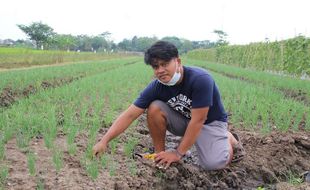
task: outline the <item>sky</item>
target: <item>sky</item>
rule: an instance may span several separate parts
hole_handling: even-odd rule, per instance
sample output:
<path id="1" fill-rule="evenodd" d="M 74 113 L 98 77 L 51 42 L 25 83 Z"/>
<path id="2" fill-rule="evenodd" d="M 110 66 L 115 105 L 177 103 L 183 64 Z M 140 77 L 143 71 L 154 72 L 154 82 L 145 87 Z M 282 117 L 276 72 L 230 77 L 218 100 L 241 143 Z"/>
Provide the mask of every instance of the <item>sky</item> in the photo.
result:
<path id="1" fill-rule="evenodd" d="M 222 30 L 228 34 L 227 40 L 232 44 L 245 44 L 263 41 L 267 38 L 271 41 L 288 39 L 301 34 L 308 37 L 310 36 L 310 0 L 86 0 L 2 0 L 0 4 L 0 39 L 25 39 L 28 37 L 15 25 L 20 24 L 29 25 L 33 22 L 41 22 L 48 25 L 53 28 L 56 33 L 77 35 L 82 34 L 93 35 L 97 35 L 109 30 L 111 34 L 111 40 L 117 43 L 121 41 L 125 38 L 130 39 L 134 36 L 142 37 L 143 36 L 151 37 L 155 36 L 159 38 L 167 36 L 175 36 L 193 41 L 209 40 L 214 41 L 218 38 L 213 32 L 215 30 Z"/>

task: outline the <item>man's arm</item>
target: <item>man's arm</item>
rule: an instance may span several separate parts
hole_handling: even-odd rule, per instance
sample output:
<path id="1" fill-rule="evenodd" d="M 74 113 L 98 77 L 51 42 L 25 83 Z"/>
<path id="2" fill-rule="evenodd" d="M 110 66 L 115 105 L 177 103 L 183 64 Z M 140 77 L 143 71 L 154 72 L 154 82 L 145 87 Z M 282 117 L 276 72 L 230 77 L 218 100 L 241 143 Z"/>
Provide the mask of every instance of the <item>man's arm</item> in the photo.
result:
<path id="1" fill-rule="evenodd" d="M 131 123 L 141 115 L 144 111 L 144 109 L 138 107 L 133 104 L 131 105 L 130 105 L 128 109 L 125 111 L 117 118 L 109 129 L 108 131 L 102 138 L 93 148 L 93 155 L 96 155 L 101 153 L 105 151 L 107 147 L 107 144 L 113 139 L 125 131 Z"/>
<path id="2" fill-rule="evenodd" d="M 204 123 L 207 118 L 208 110 L 209 112 L 209 107 L 204 107 L 206 108 L 200 108 L 192 109 L 191 112 L 192 116 L 181 142 L 178 147 L 177 150 L 177 151 L 183 155 L 185 154 L 187 150 L 189 150 L 196 141 L 196 140 L 198 136 L 199 135 Z"/>

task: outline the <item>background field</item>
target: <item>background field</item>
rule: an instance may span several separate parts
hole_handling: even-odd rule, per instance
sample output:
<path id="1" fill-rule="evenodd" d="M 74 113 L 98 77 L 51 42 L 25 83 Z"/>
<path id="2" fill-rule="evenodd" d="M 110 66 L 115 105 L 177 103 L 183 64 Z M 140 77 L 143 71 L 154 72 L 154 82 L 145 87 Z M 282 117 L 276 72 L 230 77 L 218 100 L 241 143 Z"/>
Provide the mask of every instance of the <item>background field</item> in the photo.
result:
<path id="1" fill-rule="evenodd" d="M 145 121 L 139 120 L 132 124 L 126 135 L 118 138 L 111 142 L 109 152 L 99 160 L 93 159 L 91 155 L 92 147 L 98 139 L 98 134 L 103 134 L 117 116 L 132 103 L 142 90 L 153 78 L 152 69 L 144 64 L 142 57 L 114 54 L 97 58 L 103 60 L 82 62 L 57 66 L 0 72 L 0 183 L 2 188 L 12 188 L 25 185 L 29 188 L 51 188 L 56 186 L 46 181 L 53 177 L 60 177 L 74 175 L 65 171 L 73 164 L 79 164 L 75 168 L 85 176 L 84 180 L 91 179 L 88 185 L 95 186 L 106 182 L 108 176 L 114 180 L 118 175 L 140 176 L 136 161 L 132 157 L 132 152 L 142 138 L 135 132 L 138 125 L 145 125 Z M 267 135 L 273 132 L 300 132 L 308 135 L 310 131 L 310 88 L 309 81 L 283 76 L 275 75 L 261 71 L 194 59 L 192 55 L 181 58 L 184 66 L 198 66 L 206 69 L 211 73 L 219 87 L 225 107 L 229 114 L 229 124 L 235 128 L 255 132 Z M 18 168 L 12 167 L 14 156 L 26 159 Z M 24 174 L 25 176 L 22 181 L 18 181 L 18 174 Z M 69 180 L 66 184 L 69 188 L 74 182 Z M 43 167 L 54 168 L 50 171 L 45 171 Z M 76 61 L 75 53 L 71 55 L 75 58 L 69 61 Z M 109 180 L 107 187 L 113 186 Z M 11 52 L 7 51 L 2 57 Z M 29 56 L 29 51 L 24 54 Z M 292 171 L 287 171 L 286 176 Z M 49 57 L 49 53 L 43 55 Z M 306 151 L 305 156 L 310 153 Z M 44 163 L 49 163 L 45 167 Z M 105 179 L 103 183 L 99 181 Z"/>

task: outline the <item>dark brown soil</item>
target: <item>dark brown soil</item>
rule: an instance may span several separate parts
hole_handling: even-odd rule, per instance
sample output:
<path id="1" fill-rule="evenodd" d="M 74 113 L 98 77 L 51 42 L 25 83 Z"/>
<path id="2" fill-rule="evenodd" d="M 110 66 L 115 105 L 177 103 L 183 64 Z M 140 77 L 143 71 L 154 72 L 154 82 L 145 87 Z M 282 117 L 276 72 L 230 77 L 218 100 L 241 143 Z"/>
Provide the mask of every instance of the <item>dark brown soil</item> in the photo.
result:
<path id="1" fill-rule="evenodd" d="M 45 189 L 181 189 L 255 189 L 258 187 L 265 187 L 265 189 L 310 189 L 310 184 L 304 182 L 298 185 L 288 184 L 289 174 L 295 174 L 296 176 L 310 170 L 310 132 L 289 132 L 285 133 L 275 132 L 265 135 L 256 132 L 233 128 L 232 131 L 238 133 L 248 155 L 242 161 L 232 164 L 228 167 L 222 170 L 208 172 L 201 169 L 195 164 L 197 159 L 195 149 L 191 149 L 191 154 L 187 155 L 181 163 L 174 164 L 166 170 L 159 169 L 155 167 L 153 162 L 148 161 L 135 157 L 133 161 L 137 164 L 135 176 L 128 170 L 128 160 L 131 160 L 124 153 L 124 145 L 132 135 L 140 140 L 135 148 L 135 151 L 144 152 L 152 151 L 152 143 L 146 125 L 145 118 L 142 117 L 136 127 L 129 128 L 125 133 L 119 137 L 119 143 L 115 154 L 111 155 L 111 148 L 106 153 L 112 157 L 111 162 L 117 163 L 117 168 L 115 176 L 110 176 L 109 169 L 100 168 L 98 177 L 94 180 L 89 177 L 83 164 L 82 157 L 87 148 L 88 136 L 82 132 L 74 139 L 77 146 L 77 152 L 73 156 L 68 153 L 68 149 L 66 141 L 66 136 L 59 134 L 56 140 L 56 145 L 59 150 L 63 150 L 63 168 L 57 173 L 52 161 L 52 152 L 44 146 L 44 142 L 42 138 L 34 138 L 30 145 L 30 149 L 36 154 L 36 176 L 31 176 L 28 170 L 26 152 L 19 149 L 16 143 L 16 139 L 12 139 L 6 145 L 5 150 L 5 162 L 9 169 L 9 175 L 5 185 L 5 189 L 34 189 L 38 187 L 38 181 L 43 184 Z M 168 134 L 167 137 L 167 148 L 174 148 L 178 143 L 181 138 Z M 98 140 L 108 129 L 103 129 L 99 131 Z"/>

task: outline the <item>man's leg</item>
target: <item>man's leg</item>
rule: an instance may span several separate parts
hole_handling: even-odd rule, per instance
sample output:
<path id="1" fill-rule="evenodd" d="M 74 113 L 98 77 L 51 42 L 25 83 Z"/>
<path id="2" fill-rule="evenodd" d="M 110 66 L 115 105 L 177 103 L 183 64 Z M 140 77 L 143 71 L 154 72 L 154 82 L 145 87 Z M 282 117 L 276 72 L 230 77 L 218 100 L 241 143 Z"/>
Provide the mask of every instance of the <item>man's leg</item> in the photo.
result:
<path id="1" fill-rule="evenodd" d="M 161 110 L 160 106 L 155 101 L 151 103 L 147 110 L 147 120 L 148 126 L 153 142 L 156 154 L 157 153 L 165 150 L 165 145 L 166 127 L 167 125 L 165 113 Z"/>
<path id="2" fill-rule="evenodd" d="M 233 153 L 232 144 L 235 140 L 231 138 L 227 129 L 227 123 L 219 121 L 214 121 L 214 122 L 204 125 L 195 143 L 199 158 L 200 164 L 204 169 L 209 170 L 214 170 L 221 169 L 225 167 L 230 163 Z"/>
<path id="3" fill-rule="evenodd" d="M 148 108 L 147 113 L 147 120 L 148 126 L 153 142 L 155 148 L 155 152 L 165 151 L 165 144 L 166 130 L 177 136 L 183 136 L 187 127 L 189 120 L 174 110 L 170 107 L 164 102 L 159 100 L 156 100 L 152 102 Z"/>

